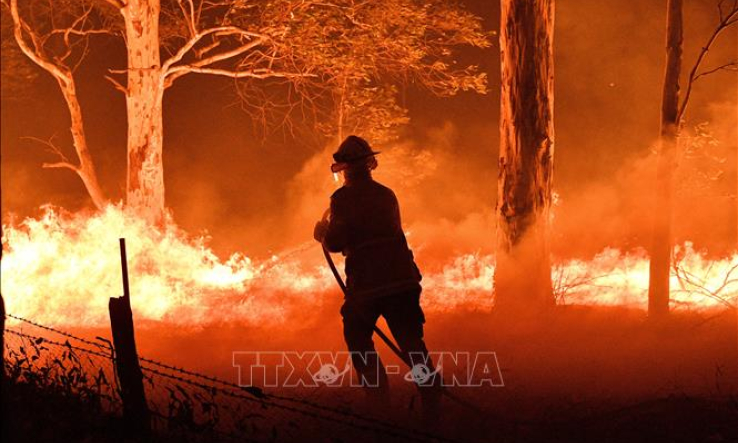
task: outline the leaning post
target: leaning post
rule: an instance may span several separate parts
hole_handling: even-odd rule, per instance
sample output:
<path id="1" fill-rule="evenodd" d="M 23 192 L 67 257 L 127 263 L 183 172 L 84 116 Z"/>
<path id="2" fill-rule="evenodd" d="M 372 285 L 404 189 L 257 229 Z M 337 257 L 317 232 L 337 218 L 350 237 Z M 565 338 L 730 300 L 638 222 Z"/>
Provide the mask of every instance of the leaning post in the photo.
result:
<path id="1" fill-rule="evenodd" d="M 137 354 L 130 298 L 125 239 L 121 237 L 120 244 L 121 263 L 123 282 L 123 296 L 109 298 L 109 310 L 115 355 L 115 362 L 119 380 L 120 394 L 123 404 L 123 413 L 127 431 L 133 437 L 144 438 L 150 435 L 151 427 L 150 412 L 147 405 L 143 382 L 143 377 Z"/>

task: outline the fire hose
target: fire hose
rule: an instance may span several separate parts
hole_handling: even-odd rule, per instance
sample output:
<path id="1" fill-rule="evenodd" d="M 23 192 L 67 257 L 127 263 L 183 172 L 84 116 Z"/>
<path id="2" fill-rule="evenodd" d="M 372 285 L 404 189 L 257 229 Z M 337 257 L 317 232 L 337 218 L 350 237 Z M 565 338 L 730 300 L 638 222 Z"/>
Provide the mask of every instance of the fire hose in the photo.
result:
<path id="1" fill-rule="evenodd" d="M 400 348 L 374 323 L 372 323 L 373 332 L 391 349 L 393 353 L 405 363 L 412 372 L 414 366 L 408 355 L 402 352 Z M 321 243 L 322 248 L 326 261 L 329 266 L 334 277 L 341 289 L 342 293 L 346 296 L 348 295 L 348 290 L 327 248 Z M 467 408 L 481 415 L 485 413 L 475 405 L 455 395 L 446 388 L 442 386 L 441 391 L 442 395 Z M 326 221 L 330 211 L 330 208 L 325 212 L 322 220 Z M 367 324 L 371 322 L 366 320 Z"/>

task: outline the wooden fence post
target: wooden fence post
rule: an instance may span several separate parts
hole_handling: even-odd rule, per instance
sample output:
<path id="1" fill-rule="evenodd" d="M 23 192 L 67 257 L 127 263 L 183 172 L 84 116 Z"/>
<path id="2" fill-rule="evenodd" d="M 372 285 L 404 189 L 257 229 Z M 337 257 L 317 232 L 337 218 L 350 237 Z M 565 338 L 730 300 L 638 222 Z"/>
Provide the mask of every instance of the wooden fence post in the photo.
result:
<path id="1" fill-rule="evenodd" d="M 129 290 L 125 239 L 120 238 L 120 247 L 124 295 L 120 297 L 110 297 L 109 302 L 109 310 L 115 355 L 115 361 L 120 387 L 120 394 L 123 404 L 124 421 L 126 425 L 126 431 L 134 437 L 149 437 L 151 430 L 150 412 L 147 405 L 143 383 L 143 377 L 137 354 Z"/>

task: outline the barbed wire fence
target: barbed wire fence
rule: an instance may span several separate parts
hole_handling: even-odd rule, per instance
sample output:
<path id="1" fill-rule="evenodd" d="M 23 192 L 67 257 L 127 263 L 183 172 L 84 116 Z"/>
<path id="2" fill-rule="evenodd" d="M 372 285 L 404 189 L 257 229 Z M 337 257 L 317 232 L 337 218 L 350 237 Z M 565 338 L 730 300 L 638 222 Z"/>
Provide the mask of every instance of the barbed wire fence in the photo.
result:
<path id="1" fill-rule="evenodd" d="M 43 336 L 26 333 L 19 330 L 6 328 L 4 332 L 5 352 L 5 375 L 10 382 L 21 381 L 39 389 L 52 389 L 56 392 L 67 395 L 72 395 L 88 404 L 93 404 L 100 409 L 120 414 L 122 405 L 116 393 L 117 388 L 115 378 L 110 361 L 110 353 L 103 350 L 74 345 L 68 340 L 61 342 Z"/>
<path id="2" fill-rule="evenodd" d="M 149 358 L 139 357 L 154 432 L 182 441 L 228 441 L 233 440 L 258 442 L 320 439 L 324 440 L 385 441 L 453 442 L 454 440 L 388 420 L 357 413 L 351 409 L 327 405 L 305 398 L 277 393 L 267 393 L 256 387 L 244 387 L 232 382 Z M 25 382 L 41 388 L 52 388 L 76 397 L 107 414 L 121 415 L 123 408 L 116 371 L 114 348 L 109 340 L 99 337 L 92 340 L 18 316 L 6 313 L 5 342 L 5 375 L 10 382 Z"/>

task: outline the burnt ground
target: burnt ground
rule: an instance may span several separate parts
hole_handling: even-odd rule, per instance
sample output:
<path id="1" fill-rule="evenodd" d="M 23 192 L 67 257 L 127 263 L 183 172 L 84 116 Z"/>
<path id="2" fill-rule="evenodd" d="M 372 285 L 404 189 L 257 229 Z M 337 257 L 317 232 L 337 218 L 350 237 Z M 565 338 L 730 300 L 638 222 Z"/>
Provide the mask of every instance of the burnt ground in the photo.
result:
<path id="1" fill-rule="evenodd" d="M 526 318 L 483 312 L 427 313 L 426 340 L 432 351 L 496 351 L 505 387 L 453 388 L 453 392 L 481 410 L 481 414 L 445 400 L 445 417 L 436 430 L 444 436 L 461 441 L 544 442 L 738 442 L 738 332 L 736 312 L 728 310 L 698 313 L 678 312 L 665 321 L 656 322 L 646 319 L 642 311 L 615 308 L 561 307 L 551 314 Z M 205 327 L 177 328 L 156 324 L 138 325 L 139 354 L 237 382 L 237 372 L 232 363 L 232 351 L 338 351 L 343 349 L 337 304 L 314 309 L 299 324 L 265 325 L 257 328 L 238 325 L 213 325 Z M 310 424 L 286 423 L 277 441 L 374 441 L 375 435 L 341 430 L 306 419 Z M 293 396 L 362 413 L 361 394 L 354 388 L 265 389 L 269 392 Z M 410 427 L 419 426 L 416 390 L 399 375 L 392 377 L 393 407 L 382 416 Z M 388 348 L 377 346 L 386 363 L 394 363 Z M 97 336 L 105 331 L 76 331 Z"/>
<path id="2" fill-rule="evenodd" d="M 646 400 L 626 406 L 607 406 L 591 403 L 575 405 L 565 403 L 549 402 L 543 410 L 548 417 L 528 417 L 518 414 L 491 412 L 484 418 L 461 416 L 453 412 L 439 434 L 458 441 L 525 442 L 610 442 L 614 443 L 661 442 L 738 442 L 738 406 L 735 397 L 717 398 L 671 396 L 662 399 Z M 125 424 L 119 417 L 105 413 L 73 398 L 46 391 L 38 391 L 26 386 L 7 386 L 3 387 L 3 442 L 84 442 L 93 443 L 134 441 L 123 437 Z M 380 437 L 357 432 L 332 430 L 323 434 L 318 426 L 306 433 L 302 431 L 280 432 L 273 441 L 380 441 Z M 195 434 L 172 434 L 165 430 L 159 430 L 151 441 L 219 441 L 219 436 L 203 438 Z M 381 436 L 381 441 L 402 441 Z"/>

